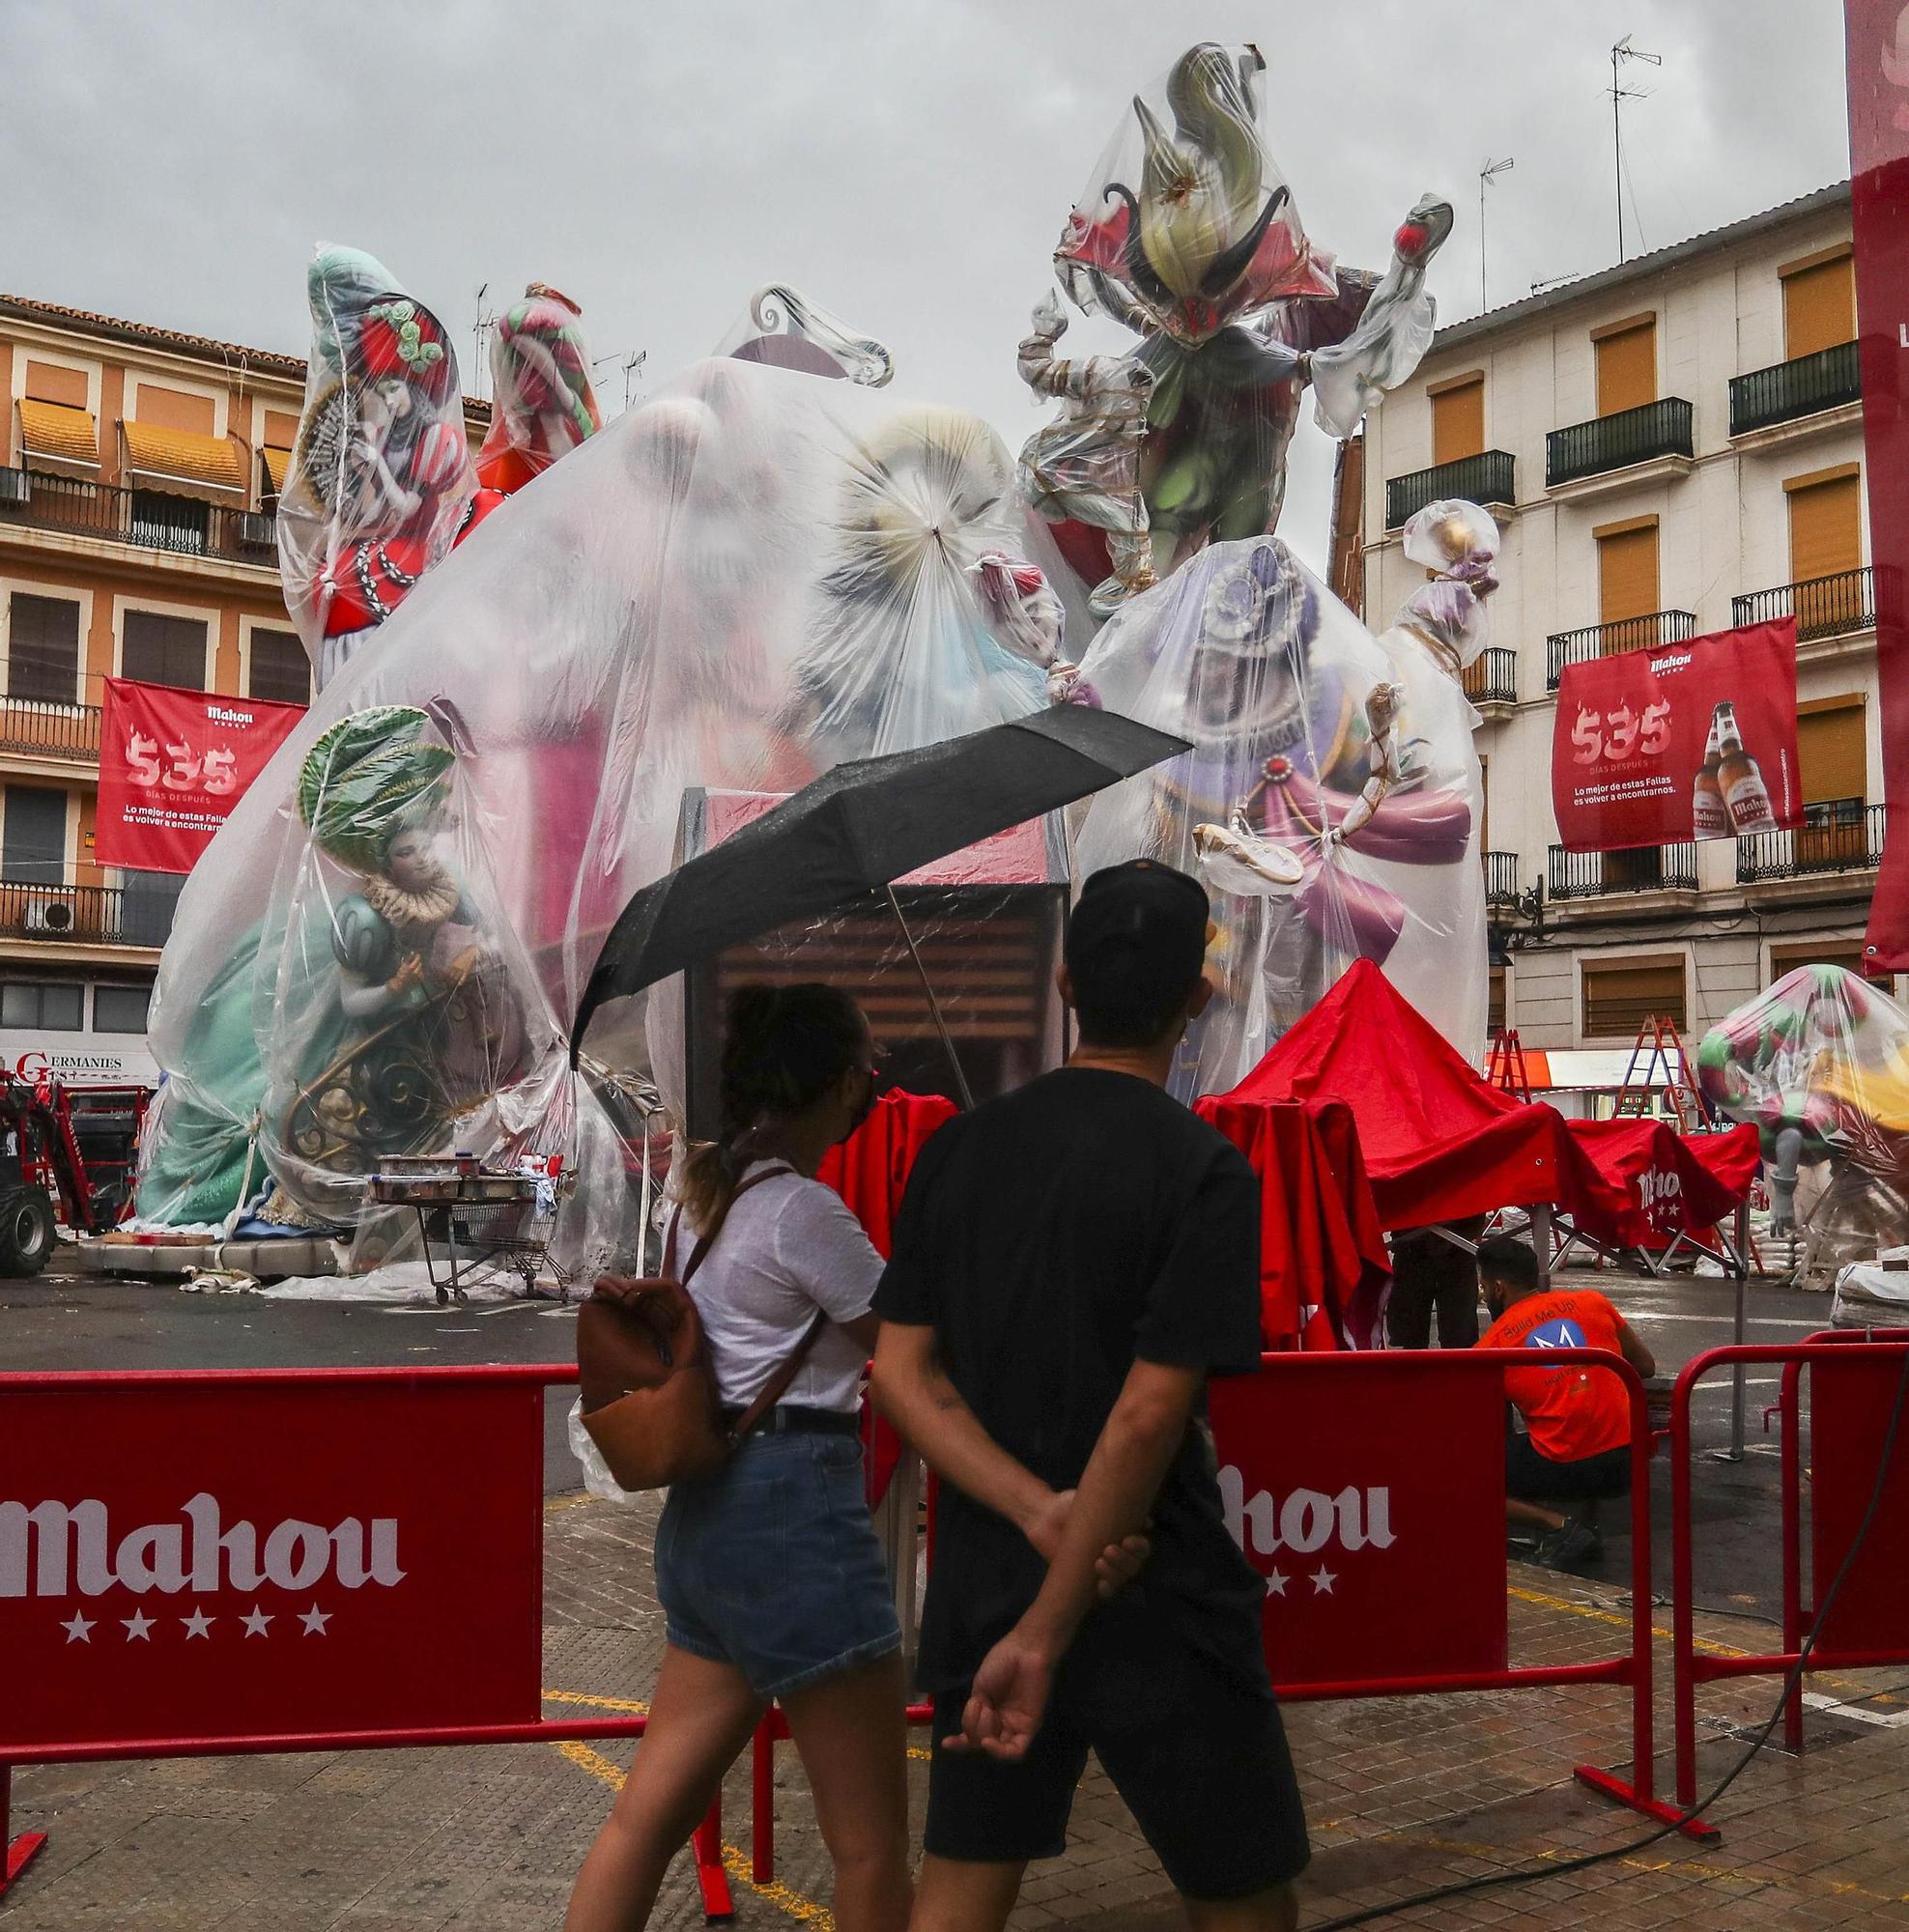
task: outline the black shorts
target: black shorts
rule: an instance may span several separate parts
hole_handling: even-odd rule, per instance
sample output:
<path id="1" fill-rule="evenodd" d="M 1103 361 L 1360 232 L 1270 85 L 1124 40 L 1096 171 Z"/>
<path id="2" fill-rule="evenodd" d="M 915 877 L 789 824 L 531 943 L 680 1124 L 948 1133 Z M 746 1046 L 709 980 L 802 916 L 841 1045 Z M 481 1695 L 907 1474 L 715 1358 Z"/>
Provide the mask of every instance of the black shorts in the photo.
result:
<path id="1" fill-rule="evenodd" d="M 944 1749 L 940 1740 L 959 1728 L 966 1689 L 937 1695 L 924 1849 L 936 1857 L 965 1862 L 1017 1863 L 1063 1854 L 1071 1804 L 1092 1748 L 1178 1891 L 1190 1898 L 1213 1901 L 1247 1897 L 1292 1879 L 1306 1866 L 1309 1849 L 1300 1795 L 1271 1688 L 1169 1637 L 1142 1653 L 1094 1643 L 1086 1633 L 1061 1667 L 1044 1723 L 1023 1760 L 1011 1763 Z"/>
<path id="2" fill-rule="evenodd" d="M 1574 1462 L 1555 1462 L 1537 1451 L 1526 1435 L 1507 1430 L 1505 1451 L 1507 1493 L 1516 1499 L 1537 1501 L 1568 1501 L 1610 1498 L 1628 1494 L 1631 1487 L 1631 1450 L 1622 1446 Z"/>

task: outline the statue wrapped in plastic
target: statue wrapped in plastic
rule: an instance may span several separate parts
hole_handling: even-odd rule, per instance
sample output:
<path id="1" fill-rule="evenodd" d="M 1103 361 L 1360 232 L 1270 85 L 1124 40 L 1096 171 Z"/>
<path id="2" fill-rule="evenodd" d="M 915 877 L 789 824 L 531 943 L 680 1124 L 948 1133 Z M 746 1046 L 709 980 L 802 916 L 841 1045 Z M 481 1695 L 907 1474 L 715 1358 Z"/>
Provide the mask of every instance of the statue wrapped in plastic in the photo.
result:
<path id="1" fill-rule="evenodd" d="M 1233 1087 L 1357 957 L 1371 958 L 1463 1054 L 1480 1057 L 1486 1033 L 1485 906 L 1478 845 L 1483 785 L 1471 735 L 1477 717 L 1457 680 L 1485 645 L 1498 532 L 1478 506 L 1450 501 L 1427 505 L 1406 529 L 1407 554 L 1438 573 L 1409 598 L 1391 629 L 1374 638 L 1275 537 L 1213 545 L 1116 613 L 1082 659 L 1074 694 L 1192 740 L 1193 751 L 1094 799 L 1075 848 L 1081 874 L 1129 856 L 1150 856 L 1202 874 L 1216 896 L 1211 966 L 1219 995 L 1184 1045 L 1174 1087 L 1185 1098 Z"/>
<path id="2" fill-rule="evenodd" d="M 602 429 L 602 417 L 591 381 L 591 365 L 577 306 L 567 297 L 542 283 L 530 283 L 523 298 L 498 319 L 492 345 L 492 424 L 475 463 L 479 486 L 508 496 L 536 478 L 557 459 Z"/>

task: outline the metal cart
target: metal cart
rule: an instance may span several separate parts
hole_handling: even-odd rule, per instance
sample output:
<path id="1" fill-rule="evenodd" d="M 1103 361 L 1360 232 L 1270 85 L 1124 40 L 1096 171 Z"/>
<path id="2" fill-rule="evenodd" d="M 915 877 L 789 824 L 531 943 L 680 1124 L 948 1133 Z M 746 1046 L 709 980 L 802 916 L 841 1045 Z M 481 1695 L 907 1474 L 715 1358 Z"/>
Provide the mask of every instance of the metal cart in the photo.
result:
<path id="1" fill-rule="evenodd" d="M 367 1180 L 367 1197 L 375 1203 L 412 1208 L 417 1215 L 428 1275 L 440 1305 L 467 1302 L 466 1285 L 480 1271 L 501 1267 L 521 1276 L 527 1297 L 533 1293 L 539 1272 L 548 1271 L 556 1281 L 560 1298 L 567 1302 L 571 1276 L 548 1256 L 556 1226 L 556 1206 L 540 1217 L 537 1207 L 540 1191 L 550 1184 L 534 1176 L 484 1171 L 472 1155 L 388 1157 Z M 441 1280 L 438 1258 L 447 1270 Z"/>

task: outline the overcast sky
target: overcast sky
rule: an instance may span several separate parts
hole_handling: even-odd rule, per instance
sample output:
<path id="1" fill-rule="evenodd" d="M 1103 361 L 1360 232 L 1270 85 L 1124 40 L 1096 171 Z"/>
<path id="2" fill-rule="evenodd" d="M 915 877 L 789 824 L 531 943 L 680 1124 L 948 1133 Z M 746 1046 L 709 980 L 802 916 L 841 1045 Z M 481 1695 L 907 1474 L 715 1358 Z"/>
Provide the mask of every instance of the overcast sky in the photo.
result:
<path id="1" fill-rule="evenodd" d="M 479 283 L 494 306 L 540 277 L 581 301 L 607 407 L 623 403 L 622 355 L 644 349 L 651 390 L 726 335 L 755 286 L 783 278 L 893 347 L 899 388 L 983 412 L 1017 448 L 1036 416 L 1013 373 L 1014 350 L 1068 210 L 1129 102 L 1192 39 L 1256 40 L 1268 60 L 1275 149 L 1310 236 L 1351 265 L 1383 267 L 1393 225 L 1423 188 L 1453 199 L 1459 226 L 1432 273 L 1442 321 L 1479 307 L 1478 171 L 1486 158 L 1516 157 L 1488 199 L 1491 300 L 1615 260 L 1609 48 L 1626 33 L 1664 63 L 1627 67 L 1624 119 L 1630 247 L 1663 245 L 1845 176 L 1839 0 L 1212 0 L 1203 7 L 1116 0 L 0 0 L 0 289 L 298 355 L 306 349 L 302 265 L 320 239 L 370 249 L 452 327 L 467 366 Z M 1324 545 L 1327 444 L 1309 428 L 1282 533 L 1316 560 Z"/>

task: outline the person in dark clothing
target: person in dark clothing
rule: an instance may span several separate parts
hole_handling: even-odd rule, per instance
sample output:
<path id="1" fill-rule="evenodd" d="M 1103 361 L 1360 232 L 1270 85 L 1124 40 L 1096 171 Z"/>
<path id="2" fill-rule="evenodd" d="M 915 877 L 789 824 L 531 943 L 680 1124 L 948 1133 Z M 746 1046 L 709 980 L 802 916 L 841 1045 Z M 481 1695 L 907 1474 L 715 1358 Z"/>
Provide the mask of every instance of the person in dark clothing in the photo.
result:
<path id="1" fill-rule="evenodd" d="M 1438 1319 L 1439 1346 L 1443 1349 L 1469 1348 L 1477 1344 L 1479 1286 L 1475 1256 L 1444 1238 L 1433 1227 L 1400 1230 L 1392 1238 L 1394 1276 L 1384 1314 L 1389 1347 L 1423 1350 L 1430 1347 L 1434 1312 Z M 1467 1241 L 1475 1244 L 1483 1234 L 1487 1216 L 1472 1216 L 1444 1224 Z"/>
<path id="2" fill-rule="evenodd" d="M 1258 1187 L 1242 1155 L 1164 1092 L 1179 1038 L 1211 997 L 1203 974 L 1209 901 L 1193 879 L 1138 861 L 1091 877 L 1069 923 L 1060 985 L 1079 1022 L 1080 1045 L 1068 1065 L 948 1124 L 926 1148 L 911 1177 L 876 1305 L 883 1322 L 873 1372 L 877 1399 L 945 1481 L 921 1634 L 919 1677 L 935 1703 L 935 1741 L 915 1916 L 916 1932 L 984 1932 L 1007 1923 L 1028 1861 L 1061 1853 L 1073 1794 L 1091 1747 L 1122 1794 L 1201 1932 L 1282 1932 L 1297 1923 L 1291 1881 L 1308 1859 L 1303 1812 L 1261 1646 L 1264 1586 L 1227 1532 L 1203 1409 L 1208 1376 L 1254 1370 L 1260 1354 Z M 1097 1605 L 1097 1561 L 1146 1524 L 1153 1554 L 1130 1588 Z"/>

